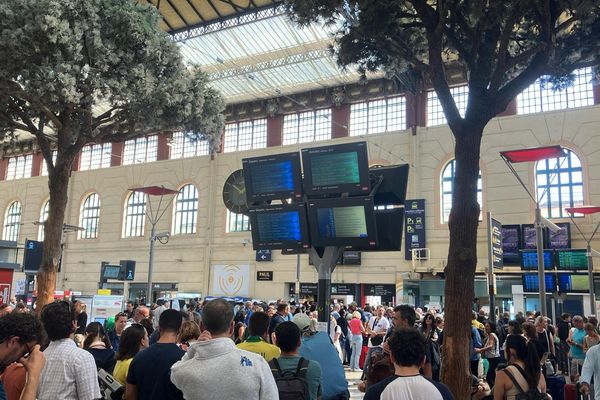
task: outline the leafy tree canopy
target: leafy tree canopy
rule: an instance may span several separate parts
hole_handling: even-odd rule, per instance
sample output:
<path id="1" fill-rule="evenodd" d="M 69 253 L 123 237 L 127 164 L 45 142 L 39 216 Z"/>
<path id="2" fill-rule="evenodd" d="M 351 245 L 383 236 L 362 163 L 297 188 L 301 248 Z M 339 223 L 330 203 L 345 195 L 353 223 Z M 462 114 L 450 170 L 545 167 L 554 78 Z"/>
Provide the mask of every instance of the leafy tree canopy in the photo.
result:
<path id="1" fill-rule="evenodd" d="M 224 101 L 218 92 L 207 86 L 207 76 L 198 69 L 185 66 L 176 44 L 158 28 L 159 16 L 154 7 L 129 0 L 5 0 L 0 7 L 0 140 L 14 140 L 16 131 L 26 131 L 35 135 L 47 162 L 51 157 L 48 139 L 57 141 L 59 153 L 76 153 L 85 143 L 118 141 L 148 133 L 179 129 L 195 133 L 211 141 L 213 146 L 220 141 L 223 118 Z"/>
<path id="2" fill-rule="evenodd" d="M 562 86 L 571 83 L 570 73 L 578 67 L 597 64 L 600 60 L 600 5 L 597 1 L 579 0 L 436 0 L 285 0 L 293 18 L 302 24 L 322 20 L 337 26 L 335 53 L 340 66 L 356 64 L 364 71 L 382 69 L 403 83 L 406 88 L 414 92 L 420 90 L 420 77 L 428 78 L 442 100 L 449 95 L 443 69 L 453 64 L 463 68 L 468 74 L 470 92 L 476 92 L 482 100 L 495 98 L 502 101 L 487 104 L 494 115 L 529 84 L 542 75 L 554 76 L 553 83 Z M 444 108 L 450 125 L 459 118 L 456 107 Z"/>

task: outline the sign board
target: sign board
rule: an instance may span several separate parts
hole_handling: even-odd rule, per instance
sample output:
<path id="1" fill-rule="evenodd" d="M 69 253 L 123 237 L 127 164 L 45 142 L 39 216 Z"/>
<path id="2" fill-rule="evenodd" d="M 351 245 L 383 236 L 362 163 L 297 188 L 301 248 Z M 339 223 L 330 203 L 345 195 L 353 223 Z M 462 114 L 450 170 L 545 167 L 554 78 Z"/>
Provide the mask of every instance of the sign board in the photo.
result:
<path id="1" fill-rule="evenodd" d="M 380 296 L 384 297 L 395 296 L 396 284 L 364 284 L 364 292 L 365 296 Z"/>
<path id="2" fill-rule="evenodd" d="M 212 274 L 211 295 L 216 296 L 225 296 L 229 297 L 236 296 L 241 296 L 248 297 L 250 294 L 250 265 L 231 265 L 212 265 Z"/>
<path id="3" fill-rule="evenodd" d="M 92 322 L 95 321 L 103 323 L 110 317 L 114 317 L 117 313 L 123 310 L 124 303 L 123 296 L 101 295 L 95 295 L 92 300 L 91 319 Z"/>
<path id="4" fill-rule="evenodd" d="M 425 212 L 425 199 L 416 199 L 414 200 L 406 200 L 404 213 L 405 215 L 405 260 L 412 260 L 412 249 L 419 248 L 426 248 Z"/>
<path id="5" fill-rule="evenodd" d="M 355 296 L 356 294 L 356 289 L 357 285 L 355 284 L 332 283 L 331 286 L 331 294 L 334 295 Z"/>
<path id="6" fill-rule="evenodd" d="M 13 277 L 14 269 L 0 269 L 0 304 L 4 303 L 8 303 L 10 300 L 11 292 Z"/>
<path id="7" fill-rule="evenodd" d="M 23 278 L 16 281 L 15 290 L 15 295 L 25 295 L 26 278 Z"/>
<path id="8" fill-rule="evenodd" d="M 24 272 L 29 273 L 37 273 L 40 267 L 42 261 L 43 251 L 43 242 L 26 239 L 25 244 L 24 256 L 23 265 Z"/>
<path id="9" fill-rule="evenodd" d="M 256 253 L 256 261 L 259 262 L 268 262 L 272 261 L 272 255 L 271 250 L 265 249 L 267 250 L 257 250 Z"/>
<path id="10" fill-rule="evenodd" d="M 498 221 L 492 218 L 491 219 L 491 225 L 489 228 L 491 231 L 491 243 L 489 244 L 492 258 L 492 264 L 494 268 L 503 268 L 503 252 L 502 229 L 502 224 Z"/>
<path id="11" fill-rule="evenodd" d="M 257 271 L 257 281 L 273 281 L 273 271 Z"/>
<path id="12" fill-rule="evenodd" d="M 300 283 L 300 295 L 307 295 L 316 296 L 318 293 L 318 283 Z M 295 295 L 295 283 L 290 283 L 290 287 L 289 294 L 291 295 Z"/>
<path id="13" fill-rule="evenodd" d="M 111 289 L 98 289 L 97 294 L 100 295 L 111 295 Z"/>

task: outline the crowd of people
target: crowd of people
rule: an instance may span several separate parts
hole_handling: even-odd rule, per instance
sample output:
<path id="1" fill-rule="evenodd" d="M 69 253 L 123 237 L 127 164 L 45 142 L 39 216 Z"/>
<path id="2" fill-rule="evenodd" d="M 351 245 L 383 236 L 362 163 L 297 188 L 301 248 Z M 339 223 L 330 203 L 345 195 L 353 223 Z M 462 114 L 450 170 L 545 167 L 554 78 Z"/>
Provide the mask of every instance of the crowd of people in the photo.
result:
<path id="1" fill-rule="evenodd" d="M 350 398 L 345 370 L 363 374 L 358 389 L 363 391 L 365 400 L 421 399 L 426 400 L 453 399 L 451 392 L 439 381 L 443 356 L 444 318 L 439 312 L 405 305 L 391 307 L 336 303 L 332 306 L 326 331 L 317 321 L 316 305 L 309 303 L 291 305 L 281 300 L 269 304 L 248 302 L 234 305 L 223 299 L 201 302 L 194 302 L 178 310 L 169 308 L 162 301 L 150 308 L 129 302 L 125 310 L 104 323 L 88 321 L 85 305 L 79 301 L 58 301 L 45 306 L 38 317 L 23 306 L 4 304 L 0 307 L 0 399 L 98 399 L 103 398 L 142 399 L 309 399 L 340 400 Z M 600 379 L 600 351 L 597 318 L 565 315 L 552 325 L 548 318 L 532 313 L 518 313 L 512 321 L 505 312 L 496 323 L 481 310 L 471 316 L 471 349 L 472 399 L 515 399 L 525 392 L 551 393 L 550 377 L 563 373 L 572 382 L 580 382 L 582 392 L 591 392 L 593 378 Z"/>

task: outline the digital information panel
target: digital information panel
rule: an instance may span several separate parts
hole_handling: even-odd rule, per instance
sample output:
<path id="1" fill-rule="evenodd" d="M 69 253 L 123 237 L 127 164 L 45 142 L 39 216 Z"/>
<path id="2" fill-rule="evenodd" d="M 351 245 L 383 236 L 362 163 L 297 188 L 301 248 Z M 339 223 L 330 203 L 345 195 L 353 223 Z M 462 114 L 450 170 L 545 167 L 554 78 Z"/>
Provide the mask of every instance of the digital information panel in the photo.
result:
<path id="1" fill-rule="evenodd" d="M 523 249 L 537 249 L 537 234 L 534 225 L 527 224 L 522 225 L 523 245 Z"/>
<path id="2" fill-rule="evenodd" d="M 360 176 L 359 171 L 358 156 L 356 152 L 346 152 L 342 153 L 325 153 L 321 155 L 316 155 L 311 158 L 312 181 L 314 186 L 327 187 L 332 185 L 347 184 L 356 184 L 360 183 Z"/>
<path id="3" fill-rule="evenodd" d="M 552 232 L 548 231 L 548 241 L 547 248 L 554 249 L 571 249 L 570 223 L 557 223 L 555 224 L 561 228 L 556 232 Z"/>
<path id="4" fill-rule="evenodd" d="M 537 252 L 534 250 L 522 250 L 521 253 L 521 270 L 538 270 L 538 261 Z M 552 250 L 544 250 L 544 270 L 552 270 L 554 266 L 554 255 Z"/>
<path id="5" fill-rule="evenodd" d="M 330 238 L 348 237 L 351 238 L 364 238 L 368 237 L 365 213 L 363 206 L 352 206 L 346 207 L 321 208 L 317 209 L 318 227 L 321 237 Z"/>
<path id="6" fill-rule="evenodd" d="M 294 191 L 294 181 L 292 161 L 290 159 L 278 162 L 257 164 L 252 166 L 252 188 L 254 193 L 271 193 L 289 191 Z"/>
<path id="7" fill-rule="evenodd" d="M 257 228 L 259 237 L 262 242 L 302 241 L 302 238 L 300 220 L 300 214 L 296 211 L 287 211 L 285 212 L 269 213 L 257 214 Z"/>
<path id="8" fill-rule="evenodd" d="M 558 260 L 557 269 L 560 270 L 577 270 L 579 271 L 588 269 L 588 265 L 587 252 L 585 249 L 571 249 L 567 250 L 557 250 L 557 262 Z"/>
<path id="9" fill-rule="evenodd" d="M 563 292 L 582 293 L 589 293 L 589 279 L 587 275 L 562 274 L 558 274 L 558 281 L 559 291 Z"/>
<path id="10" fill-rule="evenodd" d="M 104 270 L 104 274 L 103 278 L 106 279 L 118 279 L 120 274 L 121 266 L 119 265 L 105 265 Z"/>
<path id="11" fill-rule="evenodd" d="M 521 229 L 520 225 L 502 225 L 502 238 L 503 260 L 505 264 L 520 264 L 520 256 L 519 251 L 521 247 Z"/>
<path id="12" fill-rule="evenodd" d="M 522 278 L 524 292 L 539 292 L 539 282 L 537 274 L 524 274 Z M 545 274 L 545 282 L 546 292 L 550 293 L 556 290 L 557 285 L 556 278 L 555 274 Z"/>

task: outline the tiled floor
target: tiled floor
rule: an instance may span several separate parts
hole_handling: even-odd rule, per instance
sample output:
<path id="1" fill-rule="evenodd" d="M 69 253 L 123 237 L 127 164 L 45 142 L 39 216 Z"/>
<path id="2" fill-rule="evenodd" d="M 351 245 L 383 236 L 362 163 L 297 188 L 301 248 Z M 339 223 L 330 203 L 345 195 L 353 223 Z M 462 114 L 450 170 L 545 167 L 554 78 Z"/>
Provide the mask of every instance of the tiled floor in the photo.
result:
<path id="1" fill-rule="evenodd" d="M 351 372 L 348 368 L 345 371 L 349 386 L 349 391 L 351 396 L 351 400 L 363 400 L 364 393 L 358 391 L 357 386 L 360 381 L 360 378 L 363 372 Z"/>

